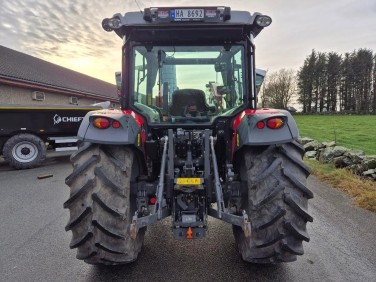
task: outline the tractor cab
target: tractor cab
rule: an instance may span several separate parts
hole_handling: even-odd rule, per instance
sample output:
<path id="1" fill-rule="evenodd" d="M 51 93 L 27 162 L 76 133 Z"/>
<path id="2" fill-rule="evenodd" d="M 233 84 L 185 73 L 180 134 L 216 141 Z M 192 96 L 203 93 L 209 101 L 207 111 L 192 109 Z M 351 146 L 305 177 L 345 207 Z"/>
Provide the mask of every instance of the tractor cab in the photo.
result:
<path id="1" fill-rule="evenodd" d="M 223 46 L 189 46 L 185 45 L 179 46 L 153 46 L 152 50 L 148 51 L 145 46 L 135 46 L 133 55 L 134 63 L 130 68 L 135 71 L 131 74 L 134 78 L 131 85 L 133 98 L 129 104 L 145 114 L 150 123 L 211 122 L 218 116 L 243 105 L 243 96 L 245 84 L 243 75 L 244 69 L 244 46 L 235 45 L 226 51 Z M 153 115 L 154 111 L 146 111 L 147 107 L 157 110 L 159 115 Z"/>
<path id="2" fill-rule="evenodd" d="M 219 117 L 233 116 L 245 109 L 254 109 L 256 104 L 256 92 L 253 39 L 263 28 L 271 23 L 270 17 L 256 13 L 252 15 L 248 12 L 233 11 L 228 7 L 189 7 L 185 8 L 148 8 L 142 12 L 131 12 L 124 15 L 116 14 L 110 19 L 102 20 L 103 28 L 108 31 L 114 30 L 124 41 L 123 52 L 122 90 L 122 109 L 130 109 L 139 114 L 151 125 L 182 126 L 188 124 L 196 124 L 208 127 Z"/>

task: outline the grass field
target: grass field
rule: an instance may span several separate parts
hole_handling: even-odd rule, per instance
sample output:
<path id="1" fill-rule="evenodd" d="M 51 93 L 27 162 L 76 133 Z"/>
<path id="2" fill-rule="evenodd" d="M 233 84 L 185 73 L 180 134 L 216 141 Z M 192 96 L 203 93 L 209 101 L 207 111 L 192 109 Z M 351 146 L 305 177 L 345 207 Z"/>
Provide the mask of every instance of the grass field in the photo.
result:
<path id="1" fill-rule="evenodd" d="M 309 137 L 318 141 L 335 141 L 339 145 L 349 148 L 362 150 L 368 155 L 376 155 L 376 115 L 365 116 L 341 115 L 320 116 L 318 115 L 295 115 L 294 118 L 298 125 L 300 136 Z M 305 159 L 305 162 L 311 167 L 313 174 L 323 181 L 334 187 L 343 191 L 353 197 L 356 205 L 367 209 L 376 212 L 376 182 L 364 179 L 352 174 L 349 170 L 343 169 L 335 169 L 334 164 L 322 164 L 317 161 Z"/>
<path id="2" fill-rule="evenodd" d="M 368 155 L 376 155 L 376 115 L 359 116 L 353 115 L 295 115 L 294 117 L 298 125 L 300 136 L 309 137 L 320 142 L 325 141 L 336 141 L 337 145 L 343 146 L 349 148 L 363 150 Z"/>

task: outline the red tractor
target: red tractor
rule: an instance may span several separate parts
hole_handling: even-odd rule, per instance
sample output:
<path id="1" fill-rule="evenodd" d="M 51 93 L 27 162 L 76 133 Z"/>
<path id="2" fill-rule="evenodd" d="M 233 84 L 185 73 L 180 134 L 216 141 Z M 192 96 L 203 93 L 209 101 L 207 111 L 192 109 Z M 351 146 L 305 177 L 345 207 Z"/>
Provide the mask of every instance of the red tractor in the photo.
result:
<path id="1" fill-rule="evenodd" d="M 196 239 L 206 237 L 209 215 L 232 224 L 236 243 L 243 260 L 255 263 L 291 262 L 303 253 L 302 241 L 309 241 L 305 223 L 313 219 L 307 210 L 308 200 L 314 196 L 305 184 L 310 171 L 301 159 L 305 150 L 297 143 L 298 135 L 297 125 L 288 111 L 273 109 L 256 109 L 257 100 L 254 39 L 271 21 L 270 16 L 242 11 L 233 11 L 228 7 L 165 7 L 146 9 L 142 12 L 131 12 L 103 20 L 102 25 L 106 31 L 114 31 L 123 41 L 121 82 L 119 86 L 122 108 L 88 112 L 81 124 L 77 137 L 83 141 L 78 151 L 72 155 L 73 171 L 65 180 L 72 193 L 63 206 L 70 210 L 70 218 L 65 230 L 71 230 L 73 235 L 70 247 L 77 248 L 77 258 L 91 264 L 117 265 L 135 261 L 140 252 L 147 226 L 166 217 L 172 217 L 172 235 L 177 239 Z"/>

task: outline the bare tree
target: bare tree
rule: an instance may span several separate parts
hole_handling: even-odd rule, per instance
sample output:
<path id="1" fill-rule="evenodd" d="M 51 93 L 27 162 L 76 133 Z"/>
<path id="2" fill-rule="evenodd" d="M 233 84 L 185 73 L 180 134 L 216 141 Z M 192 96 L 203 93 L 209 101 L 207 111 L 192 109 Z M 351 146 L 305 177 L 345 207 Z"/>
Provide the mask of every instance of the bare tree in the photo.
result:
<path id="1" fill-rule="evenodd" d="M 278 71 L 273 73 L 272 73 L 266 77 L 262 91 L 262 105 L 266 107 L 285 109 L 288 105 L 292 98 L 296 87 L 296 77 L 294 71 L 290 69 L 282 69 Z"/>

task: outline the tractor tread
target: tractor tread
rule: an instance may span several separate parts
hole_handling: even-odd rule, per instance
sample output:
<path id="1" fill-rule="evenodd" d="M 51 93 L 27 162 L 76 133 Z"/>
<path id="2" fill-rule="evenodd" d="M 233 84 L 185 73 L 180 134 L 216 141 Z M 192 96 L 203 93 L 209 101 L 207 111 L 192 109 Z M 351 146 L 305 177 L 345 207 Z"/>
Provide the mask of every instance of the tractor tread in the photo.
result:
<path id="1" fill-rule="evenodd" d="M 94 181 L 93 179 L 89 179 L 81 188 L 74 193 L 70 197 L 63 205 L 64 208 L 68 208 L 70 204 L 71 204 L 76 200 L 82 195 L 86 192 L 94 187 Z"/>
<path id="2" fill-rule="evenodd" d="M 309 214 L 307 210 L 305 209 L 300 205 L 299 205 L 298 201 L 294 195 L 290 193 L 286 193 L 284 196 L 285 202 L 298 214 L 302 217 L 303 217 L 305 221 L 313 222 L 313 217 Z"/>
<path id="3" fill-rule="evenodd" d="M 75 241 L 71 241 L 70 246 L 71 250 L 72 249 L 76 248 L 82 245 L 88 241 L 93 235 L 93 233 L 91 232 L 87 232 L 89 233 L 84 234 L 84 236 L 80 238 L 76 238 L 76 240 Z"/>
<path id="4" fill-rule="evenodd" d="M 296 255 L 303 255 L 304 253 L 303 245 L 301 241 L 293 243 L 294 242 L 290 242 L 286 239 L 282 239 L 282 248 L 289 252 L 290 252 Z"/>
<path id="5" fill-rule="evenodd" d="M 311 190 L 310 190 L 301 182 L 290 172 L 284 169 L 283 168 L 283 173 L 296 187 L 300 189 L 300 191 L 304 193 L 304 194 L 308 199 L 312 199 L 313 198 L 313 194 Z"/>
<path id="6" fill-rule="evenodd" d="M 292 222 L 285 222 L 285 227 L 294 234 L 296 238 L 303 240 L 307 242 L 311 241 L 310 240 L 310 238 L 306 230 L 302 230 L 304 229 L 298 227 Z"/>
<path id="7" fill-rule="evenodd" d="M 282 184 L 280 184 L 272 190 L 262 199 L 261 199 L 256 203 L 254 203 L 254 206 L 256 210 L 258 209 L 270 201 L 277 195 L 282 191 L 284 190 L 284 185 Z"/>
<path id="8" fill-rule="evenodd" d="M 103 171 L 101 167 L 96 167 L 94 171 L 96 176 L 107 186 L 111 188 L 116 194 L 124 198 L 125 198 L 124 192 L 120 185 L 117 184 L 112 181 Z"/>
<path id="9" fill-rule="evenodd" d="M 74 167 L 73 171 L 65 180 L 66 185 L 71 186 L 72 184 L 76 179 L 78 177 L 94 163 L 98 161 L 98 156 L 93 155 L 88 159 L 81 165 Z"/>
<path id="10" fill-rule="evenodd" d="M 107 203 L 102 199 L 98 193 L 93 193 L 92 196 L 93 201 L 95 202 L 106 211 L 116 217 L 121 219 L 123 218 L 125 213 L 125 208 L 124 210 L 120 210 L 114 207 Z"/>
<path id="11" fill-rule="evenodd" d="M 311 171 L 311 169 L 305 164 L 304 163 L 302 159 L 298 158 L 297 158 L 290 153 L 285 147 L 281 146 L 280 149 L 281 152 L 299 167 L 304 171 L 307 176 L 310 175 Z"/>
<path id="12" fill-rule="evenodd" d="M 71 230 L 74 226 L 78 224 L 91 212 L 91 208 L 89 207 L 88 207 L 82 211 L 78 216 L 74 218 L 69 221 L 65 228 L 66 231 Z"/>
<path id="13" fill-rule="evenodd" d="M 94 245 L 101 249 L 107 252 L 115 254 L 123 254 L 121 255 L 127 254 L 126 251 L 123 251 L 115 250 L 110 247 L 104 245 L 104 243 L 97 243 Z"/>
<path id="14" fill-rule="evenodd" d="M 90 147 L 91 149 L 92 144 L 91 143 L 83 142 L 85 143 L 80 143 L 82 144 L 77 151 L 76 151 L 72 154 L 70 158 L 71 162 L 75 162 L 76 161 L 80 158 L 82 154 L 86 152 Z"/>
<path id="15" fill-rule="evenodd" d="M 276 158 L 268 168 L 261 173 L 261 175 L 257 176 L 258 177 L 254 180 L 254 184 L 256 184 L 264 180 L 268 177 L 282 164 L 282 160 L 280 158 Z"/>
<path id="16" fill-rule="evenodd" d="M 81 143 L 80 152 L 71 158 L 73 166 L 73 172 L 67 177 L 66 182 L 71 191 L 70 196 L 64 204 L 64 208 L 68 208 L 70 212 L 70 219 L 65 230 L 72 230 L 72 238 L 70 248 L 77 248 L 77 258 L 91 264 L 114 265 L 128 263 L 136 260 L 141 249 L 146 228 L 141 228 L 138 233 L 136 239 L 131 239 L 128 230 L 135 208 L 136 203 L 130 191 L 131 183 L 137 177 L 140 169 L 132 147 L 109 145 L 101 145 Z"/>
<path id="17" fill-rule="evenodd" d="M 98 228 L 101 231 L 107 235 L 114 238 L 118 239 L 125 240 L 125 236 L 116 232 L 116 231 L 109 227 L 104 225 L 105 224 L 100 224 L 97 220 L 93 220 L 92 222 L 94 226 Z"/>
<path id="18" fill-rule="evenodd" d="M 244 148 L 238 168 L 242 180 L 247 182 L 248 194 L 248 201 L 244 202 L 241 208 L 247 211 L 252 227 L 252 237 L 246 237 L 241 227 L 233 226 L 234 235 L 238 248 L 243 260 L 254 263 L 271 263 L 296 261 L 297 255 L 303 255 L 303 241 L 309 241 L 309 236 L 306 230 L 306 223 L 313 220 L 307 209 L 307 201 L 313 197 L 313 193 L 306 187 L 305 183 L 310 171 L 301 160 L 304 153 L 304 149 L 296 141 L 280 145 L 260 146 Z"/>
<path id="19" fill-rule="evenodd" d="M 261 230 L 266 228 L 272 225 L 276 222 L 286 214 L 286 210 L 281 208 L 278 208 L 277 212 L 275 213 L 269 218 L 262 223 L 254 227 L 258 230 Z"/>

